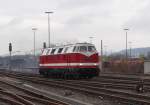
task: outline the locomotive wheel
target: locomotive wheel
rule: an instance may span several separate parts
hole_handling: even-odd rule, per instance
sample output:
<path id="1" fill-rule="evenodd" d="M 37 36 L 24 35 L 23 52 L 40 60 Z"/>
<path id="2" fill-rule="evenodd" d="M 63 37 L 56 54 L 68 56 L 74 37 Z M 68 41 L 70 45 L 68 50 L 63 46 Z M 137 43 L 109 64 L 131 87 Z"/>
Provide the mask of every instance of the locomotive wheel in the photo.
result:
<path id="1" fill-rule="evenodd" d="M 61 74 L 61 78 L 64 79 L 64 70 Z"/>
<path id="2" fill-rule="evenodd" d="M 64 79 L 68 79 L 68 73 L 66 72 L 64 72 Z"/>
<path id="3" fill-rule="evenodd" d="M 43 73 L 44 77 L 48 77 L 48 71 L 46 71 Z"/>
<path id="4" fill-rule="evenodd" d="M 78 79 L 78 74 L 75 72 L 74 71 L 72 78 L 74 79 Z"/>
<path id="5" fill-rule="evenodd" d="M 89 80 L 90 79 L 93 78 L 93 75 L 88 75 Z"/>
<path id="6" fill-rule="evenodd" d="M 59 74 L 58 72 L 57 78 L 60 78 L 61 76 L 60 72 Z"/>
<path id="7" fill-rule="evenodd" d="M 43 72 L 39 71 L 39 74 L 42 75 L 42 73 Z"/>
<path id="8" fill-rule="evenodd" d="M 77 75 L 76 73 L 75 78 L 75 79 L 79 79 L 80 78 L 78 73 Z"/>
<path id="9" fill-rule="evenodd" d="M 73 79 L 74 75 L 73 71 L 70 71 L 69 74 L 69 79 Z"/>
<path id="10" fill-rule="evenodd" d="M 57 78 L 61 78 L 61 73 L 58 73 Z"/>

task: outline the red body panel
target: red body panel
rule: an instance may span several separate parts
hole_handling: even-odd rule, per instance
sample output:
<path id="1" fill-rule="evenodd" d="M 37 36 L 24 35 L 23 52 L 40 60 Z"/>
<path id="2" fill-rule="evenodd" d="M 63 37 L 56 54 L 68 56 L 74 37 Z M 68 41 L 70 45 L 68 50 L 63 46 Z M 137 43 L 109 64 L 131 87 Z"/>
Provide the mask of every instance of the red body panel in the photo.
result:
<path id="1" fill-rule="evenodd" d="M 88 65 L 76 65 L 78 66 L 74 65 L 69 65 L 72 63 L 85 63 L 83 64 L 90 63 L 94 63 L 98 64 L 99 60 L 98 57 L 98 53 L 95 53 L 89 56 L 87 56 L 81 53 L 68 53 L 66 54 L 60 54 L 52 55 L 40 56 L 40 64 L 57 64 L 68 63 L 66 64 L 68 65 L 59 66 L 56 65 L 52 66 L 39 66 L 42 68 L 66 68 L 66 67 L 67 66 L 67 68 L 97 68 L 99 66 L 95 65 L 90 65 L 92 66 Z"/>

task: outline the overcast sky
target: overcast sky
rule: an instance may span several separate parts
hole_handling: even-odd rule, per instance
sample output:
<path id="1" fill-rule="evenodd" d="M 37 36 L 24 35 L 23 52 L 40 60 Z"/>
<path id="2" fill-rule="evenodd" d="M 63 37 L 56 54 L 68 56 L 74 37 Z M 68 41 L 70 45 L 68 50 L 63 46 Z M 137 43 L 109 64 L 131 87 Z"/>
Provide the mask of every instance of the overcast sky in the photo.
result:
<path id="1" fill-rule="evenodd" d="M 132 47 L 149 47 L 150 45 L 150 0 L 0 0 L 0 37 L 1 35 L 0 42 L 0 55 L 7 54 L 8 52 L 8 43 L 12 41 L 13 47 L 13 51 L 28 51 L 33 49 L 33 34 L 32 27 L 38 28 L 36 35 L 36 48 L 40 48 L 43 46 L 43 42 L 48 41 L 47 22 L 47 15 L 43 12 L 47 11 L 51 11 L 55 12 L 51 15 L 51 42 L 54 43 L 80 42 L 89 42 L 89 37 L 93 36 L 93 42 L 96 46 L 99 51 L 100 49 L 100 40 L 103 40 L 105 46 L 107 46 L 107 51 L 117 51 L 121 50 L 125 48 L 125 33 L 124 28 L 129 28 L 128 37 L 128 42 L 132 42 Z"/>

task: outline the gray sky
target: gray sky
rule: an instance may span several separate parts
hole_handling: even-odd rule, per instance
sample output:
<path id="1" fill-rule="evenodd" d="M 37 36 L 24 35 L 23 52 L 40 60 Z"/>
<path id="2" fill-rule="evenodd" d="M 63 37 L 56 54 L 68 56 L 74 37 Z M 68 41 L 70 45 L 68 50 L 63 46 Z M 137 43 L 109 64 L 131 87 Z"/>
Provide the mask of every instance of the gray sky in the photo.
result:
<path id="1" fill-rule="evenodd" d="M 99 51 L 100 49 L 100 40 L 104 40 L 104 45 L 107 46 L 107 51 L 118 51 L 125 48 L 125 33 L 123 29 L 127 27 L 131 30 L 128 33 L 128 41 L 132 41 L 132 47 L 146 47 L 150 46 L 150 12 L 149 14 L 150 6 L 150 0 L 0 0 L 0 37 L 1 35 L 0 42 L 0 55 L 7 54 L 8 52 L 8 43 L 11 42 L 13 43 L 13 51 L 28 51 L 33 49 L 33 36 L 32 27 L 37 27 L 38 29 L 36 33 L 36 47 L 38 48 L 42 47 L 43 42 L 48 40 L 47 25 L 47 15 L 43 12 L 48 11 L 52 11 L 55 13 L 51 15 L 51 42 L 54 43 L 79 42 L 89 42 L 89 38 L 87 37 L 94 36 L 93 42 L 96 46 Z"/>

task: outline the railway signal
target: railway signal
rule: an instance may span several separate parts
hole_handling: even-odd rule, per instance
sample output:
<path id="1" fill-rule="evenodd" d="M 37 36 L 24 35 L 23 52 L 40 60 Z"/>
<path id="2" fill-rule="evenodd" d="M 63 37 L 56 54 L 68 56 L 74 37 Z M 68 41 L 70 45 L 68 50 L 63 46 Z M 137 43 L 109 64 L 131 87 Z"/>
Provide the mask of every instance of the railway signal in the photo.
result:
<path id="1" fill-rule="evenodd" d="M 9 70 L 11 70 L 11 55 L 12 49 L 12 45 L 13 44 L 9 43 L 9 50 L 10 54 L 9 65 Z"/>
<path id="2" fill-rule="evenodd" d="M 47 48 L 46 47 L 46 42 L 44 42 L 43 45 L 43 49 Z"/>
<path id="3" fill-rule="evenodd" d="M 9 52 L 12 52 L 12 45 L 13 44 L 9 43 Z"/>

